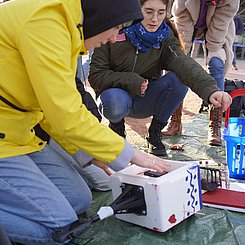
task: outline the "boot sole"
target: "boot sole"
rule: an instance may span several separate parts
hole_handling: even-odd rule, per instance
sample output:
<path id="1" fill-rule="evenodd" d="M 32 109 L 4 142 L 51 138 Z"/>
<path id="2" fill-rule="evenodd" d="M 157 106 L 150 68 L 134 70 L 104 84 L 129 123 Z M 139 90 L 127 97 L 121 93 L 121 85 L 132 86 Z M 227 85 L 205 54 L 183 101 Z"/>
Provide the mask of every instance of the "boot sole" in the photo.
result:
<path id="1" fill-rule="evenodd" d="M 178 132 L 172 135 L 164 135 L 164 133 L 162 133 L 162 136 L 165 137 L 180 136 L 182 135 L 182 132 Z"/>
<path id="2" fill-rule="evenodd" d="M 222 143 L 208 142 L 208 145 L 215 146 L 222 146 Z"/>

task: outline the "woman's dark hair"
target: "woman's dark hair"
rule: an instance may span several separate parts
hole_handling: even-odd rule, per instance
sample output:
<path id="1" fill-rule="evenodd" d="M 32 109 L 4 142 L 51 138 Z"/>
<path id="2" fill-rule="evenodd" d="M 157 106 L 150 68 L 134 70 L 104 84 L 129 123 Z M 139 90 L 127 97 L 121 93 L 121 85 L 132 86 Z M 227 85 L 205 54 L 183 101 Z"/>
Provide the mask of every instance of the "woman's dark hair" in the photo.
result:
<path id="1" fill-rule="evenodd" d="M 165 21 L 169 27 L 170 27 L 173 32 L 175 37 L 178 39 L 179 43 L 180 46 L 182 51 L 185 52 L 184 43 L 177 30 L 172 20 L 168 17 L 167 17 L 166 16 Z M 171 6 L 170 6 L 172 2 L 173 1 L 165 0 L 160 0 L 163 4 L 167 5 L 167 9 L 169 6 L 171 9 Z M 150 0 L 140 0 L 140 5 L 142 6 L 148 1 Z M 166 15 L 168 16 L 168 14 Z"/>

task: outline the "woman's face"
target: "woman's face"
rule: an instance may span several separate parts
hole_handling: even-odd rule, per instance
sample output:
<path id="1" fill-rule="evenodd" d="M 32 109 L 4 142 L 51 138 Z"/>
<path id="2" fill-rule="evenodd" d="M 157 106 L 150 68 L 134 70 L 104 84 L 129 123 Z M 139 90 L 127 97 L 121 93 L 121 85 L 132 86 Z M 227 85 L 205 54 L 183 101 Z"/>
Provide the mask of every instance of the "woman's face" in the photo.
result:
<path id="1" fill-rule="evenodd" d="M 95 48 L 107 43 L 107 42 L 114 43 L 116 42 L 117 34 L 118 36 L 119 31 L 131 25 L 133 21 L 129 21 L 109 29 L 90 38 L 86 39 L 85 38 L 84 44 L 86 49 L 88 50 L 92 50 Z"/>
<path id="2" fill-rule="evenodd" d="M 92 50 L 97 47 L 99 47 L 103 44 L 107 43 L 108 41 L 112 43 L 114 43 L 116 40 L 116 38 L 120 29 L 119 27 L 114 27 L 112 28 L 107 30 L 90 38 L 86 39 L 85 39 L 84 43 L 87 50 Z"/>
<path id="3" fill-rule="evenodd" d="M 166 12 L 167 6 L 160 0 L 147 0 L 141 7 L 141 9 L 144 16 L 144 18 L 141 23 L 148 32 L 155 32 L 159 27 L 166 16 Z"/>

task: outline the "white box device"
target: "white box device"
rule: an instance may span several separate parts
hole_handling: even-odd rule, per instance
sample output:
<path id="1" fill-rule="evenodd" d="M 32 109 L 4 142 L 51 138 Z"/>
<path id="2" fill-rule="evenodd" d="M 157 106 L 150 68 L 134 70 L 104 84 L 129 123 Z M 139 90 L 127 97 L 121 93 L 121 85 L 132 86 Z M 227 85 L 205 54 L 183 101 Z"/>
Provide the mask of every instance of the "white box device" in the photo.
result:
<path id="1" fill-rule="evenodd" d="M 143 191 L 145 202 L 145 208 L 139 212 L 131 213 L 124 213 L 116 214 L 117 218 L 155 231 L 164 232 L 171 228 L 198 211 L 202 208 L 202 195 L 200 179 L 200 167 L 198 161 L 185 162 L 179 161 L 169 161 L 165 160 L 171 164 L 171 171 L 161 176 L 156 172 L 134 165 L 132 165 L 112 175 L 111 177 L 113 200 L 115 200 L 122 192 L 125 185 L 139 186 L 139 191 Z"/>

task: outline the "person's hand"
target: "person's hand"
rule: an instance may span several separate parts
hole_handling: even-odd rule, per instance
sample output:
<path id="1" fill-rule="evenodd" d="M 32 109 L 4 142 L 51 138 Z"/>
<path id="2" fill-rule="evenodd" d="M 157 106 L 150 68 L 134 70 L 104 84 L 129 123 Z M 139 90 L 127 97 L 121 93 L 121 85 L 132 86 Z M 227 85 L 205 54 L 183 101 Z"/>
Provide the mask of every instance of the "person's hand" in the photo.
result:
<path id="1" fill-rule="evenodd" d="M 149 83 L 147 79 L 145 80 L 144 80 L 141 86 L 141 94 L 142 96 L 145 92 L 148 86 L 148 82 Z"/>
<path id="2" fill-rule="evenodd" d="M 100 168 L 104 170 L 106 174 L 110 176 L 111 174 L 112 176 L 112 174 L 107 164 L 104 163 L 95 159 L 92 159 L 90 162 Z"/>
<path id="3" fill-rule="evenodd" d="M 131 163 L 132 163 L 141 167 L 153 169 L 160 172 L 166 171 L 169 172 L 170 170 L 170 166 L 167 162 L 162 159 L 151 154 L 148 154 L 137 149 L 134 149 L 134 155 L 131 161 Z"/>
<path id="4" fill-rule="evenodd" d="M 139 166 L 145 168 L 149 168 L 155 170 L 159 172 L 167 171 L 168 173 L 170 170 L 170 166 L 167 162 L 162 159 L 151 154 L 148 154 L 137 149 L 134 149 L 134 154 L 132 160 L 131 158 L 131 163 Z M 95 159 L 92 159 L 90 162 L 100 168 L 104 170 L 109 176 L 112 175 L 112 174 L 108 165 L 102 162 Z"/>
<path id="5" fill-rule="evenodd" d="M 232 103 L 232 99 L 230 95 L 226 92 L 221 91 L 217 91 L 213 93 L 212 93 L 209 98 L 210 102 L 217 108 L 219 108 L 221 107 L 223 112 L 226 111 L 231 104 Z"/>

